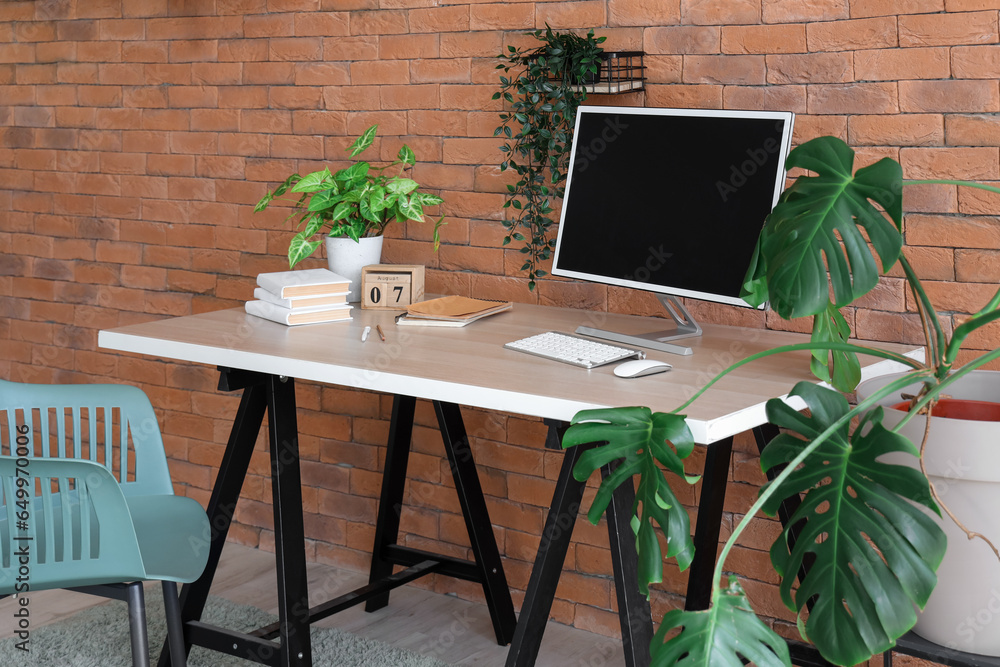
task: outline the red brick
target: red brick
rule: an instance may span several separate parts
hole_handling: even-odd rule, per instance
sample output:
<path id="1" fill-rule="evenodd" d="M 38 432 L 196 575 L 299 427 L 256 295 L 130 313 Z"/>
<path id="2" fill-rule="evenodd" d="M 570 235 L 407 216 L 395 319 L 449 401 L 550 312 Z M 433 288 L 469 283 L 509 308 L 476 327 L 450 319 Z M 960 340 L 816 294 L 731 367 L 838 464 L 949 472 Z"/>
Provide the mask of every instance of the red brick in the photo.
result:
<path id="1" fill-rule="evenodd" d="M 945 136 L 943 116 L 934 114 L 905 114 L 896 116 L 880 115 L 859 115 L 851 116 L 848 121 L 848 142 L 853 145 L 880 145 L 925 146 L 942 145 Z"/>
<path id="2" fill-rule="evenodd" d="M 300 63 L 295 66 L 295 85 L 316 85 L 320 86 L 335 85 L 346 85 L 350 83 L 351 77 L 349 65 L 345 63 Z"/>
<path id="3" fill-rule="evenodd" d="M 939 12 L 945 9 L 944 0 L 851 0 L 850 5 L 852 17 L 858 18 L 875 16 L 917 14 Z"/>
<path id="4" fill-rule="evenodd" d="M 470 10 L 468 5 L 452 5 L 448 6 L 414 9 L 409 11 L 408 19 L 410 32 L 417 33 L 434 33 L 466 31 L 470 29 Z"/>
<path id="5" fill-rule="evenodd" d="M 923 285 L 927 294 L 935 308 L 942 312 L 973 313 L 977 312 L 987 304 L 997 289 L 994 283 L 963 283 L 924 281 Z M 912 296 L 908 294 L 909 310 L 915 310 L 912 300 Z"/>
<path id="6" fill-rule="evenodd" d="M 641 26 L 674 25 L 680 23 L 681 17 L 680 0 L 657 2 L 650 0 L 611 0 L 608 4 L 608 26 Z"/>
<path id="7" fill-rule="evenodd" d="M 242 63 L 250 61 L 263 61 L 267 59 L 268 51 L 268 43 L 266 39 L 234 39 L 230 40 L 219 40 L 218 45 L 218 61 Z"/>
<path id="8" fill-rule="evenodd" d="M 244 82 L 252 84 L 264 84 L 285 85 L 289 82 L 294 80 L 295 64 L 291 62 L 267 62 L 265 63 L 245 63 L 244 68 Z"/>
<path id="9" fill-rule="evenodd" d="M 522 4 L 491 3 L 487 4 L 474 4 L 469 6 L 469 26 L 471 30 L 502 30 L 521 29 L 528 30 L 534 28 L 535 9 L 533 4 Z"/>
<path id="10" fill-rule="evenodd" d="M 645 29 L 644 37 L 647 52 L 653 54 L 714 54 L 719 52 L 721 43 L 721 29 L 716 27 L 672 26 Z"/>
<path id="11" fill-rule="evenodd" d="M 910 215 L 906 218 L 906 245 L 992 249 L 1000 247 L 1000 220 L 992 217 Z"/>
<path id="12" fill-rule="evenodd" d="M 899 81 L 899 98 L 900 110 L 906 112 L 994 112 L 1000 110 L 1000 91 L 996 80 L 946 80 L 942 81 Z"/>
<path id="13" fill-rule="evenodd" d="M 330 12 L 326 13 L 302 12 L 294 15 L 294 31 L 296 36 L 319 36 L 323 37 L 340 36 L 345 36 L 349 34 L 349 15 L 345 12 Z"/>
<path id="14" fill-rule="evenodd" d="M 409 82 L 409 64 L 404 61 L 391 61 L 375 61 L 355 62 L 350 64 L 350 78 L 357 84 L 369 85 L 388 84 L 404 84 Z"/>
<path id="15" fill-rule="evenodd" d="M 193 62 L 212 61 L 218 59 L 218 42 L 215 40 L 193 40 L 189 41 L 174 41 L 169 43 L 169 58 L 170 62 Z"/>
<path id="16" fill-rule="evenodd" d="M 682 23 L 703 25 L 726 24 L 750 24 L 759 23 L 761 18 L 761 2 L 757 0 L 681 0 L 680 10 Z"/>
<path id="17" fill-rule="evenodd" d="M 241 37 L 243 29 L 243 17 L 194 17 L 172 18 L 152 18 L 147 21 L 147 39 L 216 39 Z"/>
<path id="18" fill-rule="evenodd" d="M 684 57 L 682 75 L 683 83 L 708 83 L 742 85 L 762 85 L 765 81 L 765 62 L 763 56 L 726 56 L 690 55 Z"/>
<path id="19" fill-rule="evenodd" d="M 814 23 L 807 24 L 807 43 L 810 51 L 846 51 L 864 49 L 891 48 L 898 45 L 895 17 L 886 17 Z"/>
<path id="20" fill-rule="evenodd" d="M 500 52 L 503 41 L 503 33 L 496 31 L 479 31 L 466 33 L 447 33 L 440 36 L 440 57 L 493 57 Z M 425 54 L 424 57 L 434 57 Z"/>
<path id="21" fill-rule="evenodd" d="M 903 172 L 907 178 L 956 178 L 968 180 L 997 180 L 1000 176 L 1000 165 L 996 148 L 905 148 L 900 153 L 900 162 L 903 166 Z"/>
<path id="22" fill-rule="evenodd" d="M 599 26 L 607 24 L 605 3 L 598 0 L 581 0 L 572 2 L 540 3 L 536 4 L 536 26 L 549 25 L 555 29 L 569 29 L 576 28 L 581 25 L 590 26 Z"/>
<path id="23" fill-rule="evenodd" d="M 809 85 L 808 90 L 808 107 L 810 113 L 825 114 L 878 114 L 895 113 L 900 111 L 896 96 L 896 83 L 849 83 L 847 84 L 831 84 Z"/>
<path id="24" fill-rule="evenodd" d="M 762 18 L 765 23 L 787 23 L 817 21 L 831 21 L 858 16 L 852 10 L 848 12 L 848 4 L 842 0 L 762 0 Z"/>
<path id="25" fill-rule="evenodd" d="M 749 25 L 747 26 L 726 26 L 722 28 L 721 38 L 722 52 L 729 53 L 765 54 L 790 53 L 801 53 L 806 51 L 806 38 L 805 25 Z"/>
<path id="26" fill-rule="evenodd" d="M 855 77 L 859 80 L 941 79 L 948 78 L 951 74 L 948 48 L 908 48 L 858 51 L 854 55 L 854 65 Z"/>
<path id="27" fill-rule="evenodd" d="M 360 11 L 352 14 L 350 24 L 352 35 L 369 35 L 402 34 L 408 33 L 407 18 L 407 12 L 398 10 L 380 10 L 378 11 Z"/>
<path id="28" fill-rule="evenodd" d="M 434 84 L 411 84 L 409 85 L 388 85 L 380 86 L 379 93 L 382 109 L 431 109 L 438 108 L 440 103 L 440 93 L 439 86 Z"/>
<path id="29" fill-rule="evenodd" d="M 470 83 L 470 59 L 419 59 L 410 61 L 410 79 L 415 83 Z"/>
<path id="30" fill-rule="evenodd" d="M 780 86 L 725 86 L 723 98 L 725 108 L 744 109 L 762 109 L 792 111 L 803 114 L 806 110 L 806 87 L 794 85 L 782 85 Z"/>
<path id="31" fill-rule="evenodd" d="M 993 215 L 999 210 L 998 205 L 1000 202 L 1000 194 L 989 191 L 971 187 L 961 187 L 959 190 L 959 204 L 958 208 L 959 212 L 966 214 L 981 215 Z M 996 183 L 989 183 L 996 188 Z"/>
<path id="32" fill-rule="evenodd" d="M 221 63 L 207 62 L 205 63 L 194 63 L 191 68 L 191 80 L 193 84 L 217 85 L 236 85 L 242 82 L 242 66 L 235 63 Z"/>
<path id="33" fill-rule="evenodd" d="M 854 79 L 850 54 L 828 52 L 826 53 L 786 55 L 770 55 L 766 56 L 767 82 L 775 84 L 800 83 L 835 83 L 848 82 Z"/>
<path id="34" fill-rule="evenodd" d="M 324 51 L 327 61 L 340 61 L 371 60 L 379 57 L 379 48 L 380 38 L 375 36 L 346 36 L 344 37 L 329 38 L 324 40 Z M 389 36 L 380 39 L 384 42 Z"/>
<path id="35" fill-rule="evenodd" d="M 955 78 L 976 79 L 982 78 L 993 79 L 1000 77 L 1000 46 L 991 45 L 989 46 L 977 46 L 955 47 L 950 50 L 952 55 L 952 67 Z"/>
<path id="36" fill-rule="evenodd" d="M 380 108 L 379 88 L 375 86 L 328 86 L 323 88 L 325 108 L 329 110 L 355 111 Z"/>
<path id="37" fill-rule="evenodd" d="M 318 61 L 323 59 L 323 43 L 321 37 L 297 37 L 295 38 L 273 38 L 269 40 L 269 59 L 276 61 Z"/>
<path id="38" fill-rule="evenodd" d="M 219 108 L 235 108 L 239 109 L 252 108 L 266 108 L 268 101 L 268 91 L 266 87 L 262 86 L 233 86 L 219 88 Z"/>
<path id="39" fill-rule="evenodd" d="M 378 60 L 395 60 L 400 59 L 407 60 L 417 58 L 436 58 L 440 55 L 445 57 L 440 48 L 441 36 L 434 34 L 422 34 L 408 35 L 388 35 L 379 37 Z"/>
<path id="40" fill-rule="evenodd" d="M 998 19 L 996 11 L 970 12 L 900 16 L 898 20 L 899 40 L 900 46 L 954 46 L 968 44 L 996 43 L 1000 37 L 998 30 Z"/>

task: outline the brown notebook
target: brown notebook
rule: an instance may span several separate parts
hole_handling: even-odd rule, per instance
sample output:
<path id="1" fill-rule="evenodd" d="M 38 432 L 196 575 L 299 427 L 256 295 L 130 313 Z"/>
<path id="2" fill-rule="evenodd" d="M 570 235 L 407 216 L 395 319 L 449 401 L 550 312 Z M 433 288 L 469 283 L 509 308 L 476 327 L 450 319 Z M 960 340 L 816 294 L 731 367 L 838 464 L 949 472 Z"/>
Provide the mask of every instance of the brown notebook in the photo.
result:
<path id="1" fill-rule="evenodd" d="M 447 296 L 420 302 L 407 306 L 407 318 L 426 319 L 459 322 L 471 322 L 498 313 L 512 309 L 512 302 L 493 301 L 477 299 L 461 296 Z"/>

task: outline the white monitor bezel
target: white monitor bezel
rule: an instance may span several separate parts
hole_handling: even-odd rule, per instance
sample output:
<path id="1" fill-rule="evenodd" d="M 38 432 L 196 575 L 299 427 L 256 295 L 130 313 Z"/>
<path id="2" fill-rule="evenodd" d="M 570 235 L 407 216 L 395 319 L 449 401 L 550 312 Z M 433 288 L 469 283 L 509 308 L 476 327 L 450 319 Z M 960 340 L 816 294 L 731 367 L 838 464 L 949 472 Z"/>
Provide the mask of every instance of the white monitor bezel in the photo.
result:
<path id="1" fill-rule="evenodd" d="M 699 117 L 769 119 L 784 122 L 781 140 L 782 163 L 776 175 L 772 208 L 776 205 L 786 180 L 785 160 L 791 148 L 794 119 L 794 112 L 739 110 L 660 108 L 644 107 L 580 106 L 577 111 L 570 159 L 564 196 L 564 201 L 571 192 L 573 169 L 576 159 L 577 146 L 576 139 L 582 118 L 585 114 L 602 113 Z M 751 307 L 741 298 L 610 277 L 592 273 L 587 273 L 559 268 L 559 261 L 564 221 L 567 207 L 562 205 L 553 259 L 552 274 L 557 276 L 635 289 L 678 297 L 685 297 L 718 303 L 747 307 Z M 761 311 L 767 307 L 766 302 L 758 307 Z M 760 220 L 761 228 L 765 220 Z"/>

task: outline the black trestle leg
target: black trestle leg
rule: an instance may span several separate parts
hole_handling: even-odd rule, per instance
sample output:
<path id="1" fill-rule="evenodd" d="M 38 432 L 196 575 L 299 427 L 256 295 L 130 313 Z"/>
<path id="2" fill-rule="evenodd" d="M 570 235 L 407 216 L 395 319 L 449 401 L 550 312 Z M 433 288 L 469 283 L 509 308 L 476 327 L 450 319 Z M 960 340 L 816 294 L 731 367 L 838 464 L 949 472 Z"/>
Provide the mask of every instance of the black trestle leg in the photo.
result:
<path id="1" fill-rule="evenodd" d="M 617 599 L 626 665 L 630 667 L 647 667 L 650 663 L 650 643 L 653 637 L 653 628 L 649 600 L 640 592 L 638 584 L 638 558 L 631 523 L 635 498 L 634 486 L 631 480 L 619 487 L 614 493 L 606 512 Z M 601 469 L 603 479 L 613 472 L 609 465 Z"/>
<path id="2" fill-rule="evenodd" d="M 243 386 L 243 394 L 207 508 L 211 534 L 206 536 L 209 555 L 205 570 L 199 579 L 183 586 L 180 595 L 181 617 L 184 622 L 200 619 L 208 598 L 209 592 L 222 552 L 266 409 L 266 394 L 263 375 L 242 373 L 240 379 L 249 379 Z M 158 667 L 170 667 L 169 644 L 165 641 L 158 660 Z M 229 371 L 223 368 L 220 388 L 227 390 L 241 388 L 227 384 Z M 189 651 L 191 644 L 185 639 L 184 643 L 185 651 Z"/>
<path id="3" fill-rule="evenodd" d="M 440 430 L 443 438 L 476 564 L 481 574 L 484 592 L 499 645 L 509 644 L 515 632 L 516 618 L 501 559 L 459 406 L 434 400 L 434 405 Z"/>
<path id="4" fill-rule="evenodd" d="M 385 551 L 388 546 L 396 544 L 398 537 L 415 408 L 416 398 L 396 395 L 394 399 L 381 489 L 370 573 L 369 585 L 393 575 L 393 563 L 386 558 Z M 366 601 L 365 611 L 372 612 L 387 606 L 389 600 L 389 590 Z"/>
<path id="5" fill-rule="evenodd" d="M 572 469 L 582 453 L 592 445 L 579 445 L 565 451 L 556 486 L 529 581 L 506 663 L 506 667 L 529 667 L 535 664 L 544 632 L 567 553 L 576 519 L 579 512 L 586 482 L 579 482 L 572 476 Z M 551 423 L 549 441 L 557 447 L 560 439 L 557 433 L 558 425 Z"/>
<path id="6" fill-rule="evenodd" d="M 714 571 L 732 452 L 733 438 L 729 437 L 708 446 L 694 536 L 695 557 L 690 569 L 685 607 L 688 611 L 707 609 L 710 605 L 712 593 L 717 582 L 712 581 Z"/>
<path id="7" fill-rule="evenodd" d="M 277 584 L 281 667 L 291 667 L 312 664 L 309 624 L 308 590 L 304 544 L 304 528 L 294 383 L 292 379 L 272 375 L 267 378 L 269 441 L 272 470 L 272 486 Z"/>

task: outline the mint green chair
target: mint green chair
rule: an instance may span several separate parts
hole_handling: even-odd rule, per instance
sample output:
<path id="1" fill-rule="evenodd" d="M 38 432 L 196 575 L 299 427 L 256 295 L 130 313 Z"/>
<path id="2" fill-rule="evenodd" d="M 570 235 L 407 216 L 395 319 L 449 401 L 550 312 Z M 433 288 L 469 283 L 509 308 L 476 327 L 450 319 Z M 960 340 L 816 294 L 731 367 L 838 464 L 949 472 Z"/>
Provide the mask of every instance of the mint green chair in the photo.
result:
<path id="1" fill-rule="evenodd" d="M 52 385 L 22 384 L 0 380 L 0 484 L 3 504 L 0 508 L 0 596 L 63 588 L 120 599 L 128 602 L 133 666 L 148 667 L 149 662 L 142 581 L 161 581 L 167 615 L 168 639 L 173 667 L 187 664 L 176 582 L 189 583 L 200 577 L 208 558 L 210 529 L 206 513 L 195 500 L 174 495 L 161 436 L 154 412 L 145 394 L 135 387 L 116 385 Z"/>

